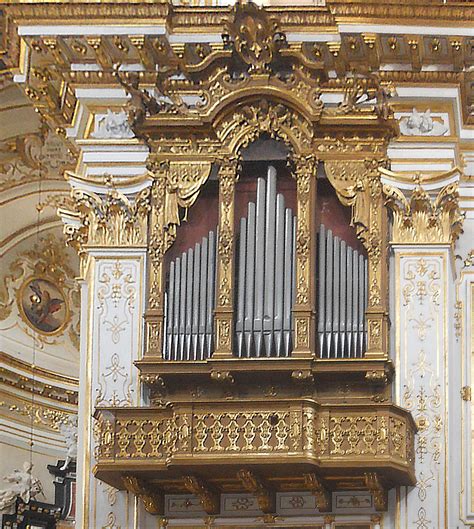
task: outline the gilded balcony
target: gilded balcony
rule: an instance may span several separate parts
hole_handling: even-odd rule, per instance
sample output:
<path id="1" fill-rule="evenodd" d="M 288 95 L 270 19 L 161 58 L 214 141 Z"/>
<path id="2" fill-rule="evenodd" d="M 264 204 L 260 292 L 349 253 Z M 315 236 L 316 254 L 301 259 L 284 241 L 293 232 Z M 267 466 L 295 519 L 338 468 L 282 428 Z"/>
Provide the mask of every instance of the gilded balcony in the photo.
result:
<path id="1" fill-rule="evenodd" d="M 222 492 L 253 492 L 257 484 L 271 492 L 320 489 L 328 502 L 332 490 L 369 490 L 380 498 L 386 497 L 386 491 L 396 485 L 411 485 L 415 484 L 414 463 L 414 437 L 416 427 L 410 413 L 392 404 L 320 404 L 312 399 L 269 399 L 249 402 L 238 400 L 199 402 L 182 402 L 163 408 L 101 408 L 96 411 L 98 439 L 95 476 L 116 488 L 133 490 L 137 494 L 158 497 L 167 493 L 177 493 L 211 491 L 215 498 Z M 208 512 L 216 513 L 218 502 L 207 508 L 204 501 L 203 506 Z M 320 510 L 330 509 L 330 505 L 322 501 Z M 385 502 L 376 503 L 381 511 L 385 508 Z"/>

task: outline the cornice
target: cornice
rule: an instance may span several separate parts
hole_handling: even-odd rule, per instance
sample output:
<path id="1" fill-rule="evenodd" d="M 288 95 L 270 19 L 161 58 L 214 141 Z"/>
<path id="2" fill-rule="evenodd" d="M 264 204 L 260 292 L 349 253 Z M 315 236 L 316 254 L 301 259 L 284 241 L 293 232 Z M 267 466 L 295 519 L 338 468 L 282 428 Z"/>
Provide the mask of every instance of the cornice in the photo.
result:
<path id="1" fill-rule="evenodd" d="M 440 2 L 433 2 L 412 0 L 394 3 L 386 2 L 364 2 L 337 0 L 328 0 L 327 4 L 332 15 L 336 18 L 337 22 L 346 22 L 347 18 L 359 21 L 377 20 L 377 22 L 392 23 L 399 20 L 408 21 L 413 24 L 415 19 L 418 24 L 428 25 L 428 20 L 438 26 L 442 26 L 444 21 L 458 22 L 463 21 L 468 22 L 473 20 L 474 16 L 474 9 L 472 5 L 457 3 L 447 4 Z"/>
<path id="2" fill-rule="evenodd" d="M 87 23 L 100 22 L 109 24 L 125 18 L 137 25 L 141 23 L 154 23 L 158 20 L 164 21 L 169 14 L 170 6 L 166 3 L 155 2 L 144 0 L 122 2 L 118 1 L 110 2 L 106 1 L 96 2 L 81 1 L 83 2 L 35 1 L 26 2 L 13 0 L 4 4 L 8 15 L 16 22 L 26 23 L 30 21 L 35 24 L 58 21 L 64 24 L 78 23 L 78 17 L 87 19 Z"/>
<path id="3" fill-rule="evenodd" d="M 86 1 L 74 2 L 34 0 L 27 1 L 11 0 L 4 3 L 8 14 L 16 21 L 25 23 L 28 19 L 36 24 L 60 19 L 64 24 L 77 23 L 77 17 L 87 18 L 89 23 L 100 21 L 108 24 L 117 22 L 118 19 L 125 18 L 137 25 L 144 22 L 148 24 L 169 18 L 170 27 L 175 28 L 188 24 L 187 31 L 191 29 L 189 25 L 199 28 L 222 25 L 222 19 L 229 11 L 228 7 L 173 6 L 167 1 L 156 2 L 149 0 L 115 1 Z M 280 6 L 267 7 L 268 14 L 278 14 L 283 28 L 304 25 L 304 31 L 311 31 L 322 26 L 332 25 L 336 23 L 378 21 L 386 24 L 401 21 L 413 23 L 414 19 L 425 23 L 429 21 L 439 26 L 445 22 L 471 22 L 474 17 L 474 7 L 467 2 L 455 2 L 451 3 L 419 1 L 415 0 L 393 3 L 327 0 L 325 7 L 317 6 L 286 6 L 283 13 Z"/>
<path id="4" fill-rule="evenodd" d="M 79 380 L 75 377 L 71 377 L 40 367 L 36 366 L 33 368 L 31 364 L 23 361 L 8 354 L 0 351 L 0 363 L 14 370 L 22 371 L 25 374 L 30 378 L 33 374 L 37 377 L 41 378 L 49 383 L 53 384 L 53 383 L 76 387 L 77 388 L 79 384 Z"/>

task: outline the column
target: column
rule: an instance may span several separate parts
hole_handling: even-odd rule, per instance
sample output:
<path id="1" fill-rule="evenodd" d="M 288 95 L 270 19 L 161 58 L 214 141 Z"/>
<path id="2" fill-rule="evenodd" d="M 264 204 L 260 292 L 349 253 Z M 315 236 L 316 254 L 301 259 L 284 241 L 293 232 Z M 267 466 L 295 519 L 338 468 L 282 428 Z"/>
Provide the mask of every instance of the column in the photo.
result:
<path id="1" fill-rule="evenodd" d="M 458 206 L 457 185 L 444 187 L 436 196 L 430 196 L 418 183 L 406 196 L 398 189 L 385 187 L 388 204 L 394 211 L 392 236 L 393 266 L 392 322 L 394 333 L 394 359 L 396 371 L 395 402 L 410 411 L 418 427 L 415 443 L 415 467 L 417 483 L 415 487 L 402 487 L 391 497 L 395 515 L 388 526 L 399 529 L 420 528 L 425 529 L 463 527 L 459 519 L 449 521 L 449 511 L 459 504 L 459 498 L 453 492 L 457 485 L 449 478 L 460 471 L 457 453 L 461 450 L 459 435 L 457 440 L 450 434 L 460 426 L 454 409 L 451 413 L 452 406 L 461 407 L 457 373 L 460 365 L 452 351 L 451 342 L 453 334 L 454 286 L 453 247 L 460 230 L 461 217 Z M 454 386 L 459 394 L 452 399 Z"/>
<path id="2" fill-rule="evenodd" d="M 317 159 L 311 155 L 307 156 L 294 156 L 297 193 L 297 220 L 296 243 L 296 298 L 293 310 L 295 334 L 292 357 L 310 358 L 314 356 L 315 346 L 315 306 L 314 299 L 315 291 L 314 284 L 316 276 L 315 269 L 315 261 L 316 255 L 315 250 L 316 236 L 311 232 L 315 230 L 314 221 L 316 193 L 316 179 Z"/>
<path id="3" fill-rule="evenodd" d="M 150 195 L 150 189 L 146 180 L 140 191 L 128 197 L 115 188 L 94 193 L 84 187 L 74 189 L 72 193 L 76 211 L 61 211 L 62 217 L 66 224 L 65 230 L 71 243 L 76 245 L 82 257 L 81 360 L 79 414 L 78 496 L 76 526 L 82 529 L 148 527 L 133 495 L 109 487 L 94 478 L 92 471 L 95 461 L 94 453 L 97 439 L 93 416 L 96 407 L 121 406 L 138 406 L 142 400 L 138 371 L 132 363 L 141 356 L 143 337 L 143 324 L 147 230 Z"/>
<path id="4" fill-rule="evenodd" d="M 238 161 L 235 157 L 221 162 L 219 173 L 219 221 L 217 255 L 217 298 L 215 314 L 215 351 L 212 358 L 232 358 L 233 322 L 234 270 L 234 206 L 235 185 L 238 177 Z"/>

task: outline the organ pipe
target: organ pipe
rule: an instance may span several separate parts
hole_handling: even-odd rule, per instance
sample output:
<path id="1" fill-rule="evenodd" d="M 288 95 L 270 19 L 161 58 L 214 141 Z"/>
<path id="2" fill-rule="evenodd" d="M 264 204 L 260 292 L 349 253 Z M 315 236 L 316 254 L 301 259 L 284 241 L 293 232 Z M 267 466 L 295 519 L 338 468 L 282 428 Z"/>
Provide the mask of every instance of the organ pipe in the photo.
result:
<path id="1" fill-rule="evenodd" d="M 213 345 L 213 314 L 215 306 L 216 256 L 216 238 L 212 230 L 208 236 L 170 263 L 168 287 L 165 293 L 165 324 L 164 357 L 168 360 L 203 360 L 211 356 Z"/>
<path id="2" fill-rule="evenodd" d="M 295 258 L 295 217 L 291 209 L 285 207 L 285 201 L 282 194 L 277 194 L 276 183 L 277 183 L 276 170 L 270 165 L 266 179 L 258 177 L 256 202 L 249 203 L 247 217 L 240 220 L 240 236 L 238 245 L 239 263 L 237 278 L 237 299 L 235 331 L 236 335 L 236 355 L 243 358 L 254 357 L 289 356 L 292 346 L 292 332 L 293 326 L 291 314 L 295 292 L 294 262 Z"/>
<path id="3" fill-rule="evenodd" d="M 284 195 L 277 193 L 277 177 L 275 168 L 270 165 L 266 178 L 257 178 L 256 200 L 248 204 L 246 217 L 240 218 L 235 287 L 235 332 L 234 347 L 235 355 L 241 358 L 260 357 L 288 357 L 292 353 L 293 321 L 292 312 L 295 296 L 296 217 L 291 209 L 286 207 Z M 365 313 L 367 306 L 367 259 L 322 224 L 318 236 L 317 277 L 317 353 L 319 357 L 339 359 L 362 357 L 366 346 L 366 332 Z M 213 323 L 216 289 L 216 234 L 212 231 L 201 241 L 170 263 L 167 288 L 165 294 L 165 323 L 164 356 L 166 360 L 193 361 L 209 358 L 213 351 Z"/>
<path id="4" fill-rule="evenodd" d="M 338 237 L 333 235 L 332 231 L 321 224 L 319 233 L 318 250 L 318 289 L 317 293 L 318 305 L 318 353 L 321 358 L 357 358 L 363 356 L 366 345 L 366 326 L 365 313 L 367 306 L 367 258 Z"/>

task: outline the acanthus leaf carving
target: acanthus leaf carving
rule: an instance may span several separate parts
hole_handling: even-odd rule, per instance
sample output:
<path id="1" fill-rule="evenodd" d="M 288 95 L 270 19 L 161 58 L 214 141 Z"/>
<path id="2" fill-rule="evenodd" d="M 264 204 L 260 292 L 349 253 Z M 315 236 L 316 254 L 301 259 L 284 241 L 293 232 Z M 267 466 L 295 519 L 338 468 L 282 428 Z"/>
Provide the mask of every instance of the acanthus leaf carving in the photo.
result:
<path id="1" fill-rule="evenodd" d="M 164 495 L 150 486 L 147 482 L 132 475 L 125 475 L 122 479 L 124 486 L 128 492 L 130 492 L 139 498 L 142 502 L 147 512 L 154 515 L 163 514 L 164 510 Z"/>
<path id="2" fill-rule="evenodd" d="M 330 492 L 325 485 L 322 479 L 313 473 L 308 473 L 304 475 L 305 487 L 309 489 L 314 496 L 316 500 L 316 506 L 320 512 L 330 512 L 332 509 L 332 496 Z"/>
<path id="3" fill-rule="evenodd" d="M 393 213 L 392 243 L 433 243 L 453 245 L 462 232 L 462 225 L 464 217 L 459 208 L 459 195 L 457 182 L 450 184 L 442 188 L 436 196 L 432 197 L 423 187 L 421 183 L 421 175 L 417 174 L 414 179 L 415 187 L 408 196 L 399 189 L 384 183 L 383 190 L 386 203 Z"/>
<path id="4" fill-rule="evenodd" d="M 189 475 L 184 477 L 184 483 L 187 490 L 198 497 L 204 510 L 210 515 L 219 513 L 219 495 L 209 487 L 203 480 L 196 476 Z"/>
<path id="5" fill-rule="evenodd" d="M 262 512 L 267 514 L 275 512 L 275 494 L 264 480 L 254 472 L 248 469 L 242 469 L 238 471 L 237 476 L 241 482 L 245 490 L 255 495 L 259 507 Z"/>
<path id="6" fill-rule="evenodd" d="M 86 246 L 134 246 L 147 244 L 147 223 L 150 206 L 150 188 L 146 187 L 136 195 L 135 199 L 131 199 L 114 189 L 110 190 L 102 196 L 76 188 L 70 193 L 76 207 L 71 211 L 61 209 L 57 211 L 66 224 L 64 230 L 69 244 L 76 248 L 80 253 L 84 252 Z"/>

